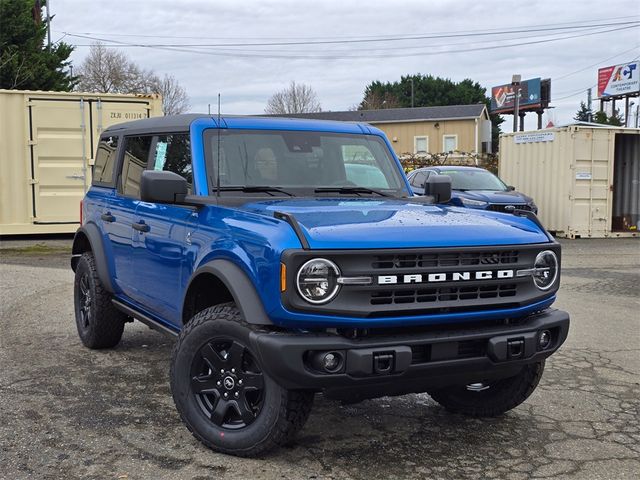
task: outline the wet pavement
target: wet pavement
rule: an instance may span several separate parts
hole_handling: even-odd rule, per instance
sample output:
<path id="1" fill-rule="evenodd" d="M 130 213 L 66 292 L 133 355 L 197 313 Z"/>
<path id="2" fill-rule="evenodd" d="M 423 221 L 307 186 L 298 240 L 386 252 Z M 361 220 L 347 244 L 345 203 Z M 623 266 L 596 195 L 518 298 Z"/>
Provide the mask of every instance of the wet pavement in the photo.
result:
<path id="1" fill-rule="evenodd" d="M 640 241 L 634 239 L 563 241 L 563 282 L 556 307 L 568 310 L 573 318 L 569 338 L 561 350 L 549 360 L 539 388 L 524 404 L 500 418 L 480 420 L 447 413 L 425 394 L 373 400 L 346 407 L 318 396 L 310 419 L 294 444 L 259 459 L 241 459 L 213 453 L 194 439 L 180 421 L 169 393 L 168 362 L 173 341 L 137 323 L 127 325 L 122 343 L 111 351 L 92 351 L 80 346 L 73 318 L 72 281 L 64 240 L 50 248 L 21 250 L 20 242 L 0 250 L 0 479 L 43 479 L 392 479 L 527 479 L 531 478 L 632 479 L 640 477 Z"/>

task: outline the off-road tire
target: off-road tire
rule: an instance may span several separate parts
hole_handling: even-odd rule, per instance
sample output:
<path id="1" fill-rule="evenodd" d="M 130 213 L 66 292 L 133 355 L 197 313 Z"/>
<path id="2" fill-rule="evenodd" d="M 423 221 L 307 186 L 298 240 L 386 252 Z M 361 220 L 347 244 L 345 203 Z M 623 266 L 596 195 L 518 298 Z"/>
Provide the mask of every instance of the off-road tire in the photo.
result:
<path id="1" fill-rule="evenodd" d="M 489 388 L 481 391 L 471 391 L 467 389 L 466 385 L 450 387 L 434 390 L 428 392 L 431 397 L 448 411 L 476 417 L 493 417 L 498 416 L 514 408 L 524 402 L 533 392 L 537 386 L 542 376 L 545 364 L 543 360 L 542 362 L 526 365 L 518 375 L 488 383 Z"/>
<path id="2" fill-rule="evenodd" d="M 104 287 L 100 280 L 96 269 L 94 255 L 90 252 L 84 252 L 80 258 L 76 267 L 74 285 L 74 301 L 76 325 L 80 339 L 85 346 L 92 349 L 112 348 L 120 342 L 127 316 L 115 308 L 112 302 L 112 296 Z M 85 298 L 82 289 L 86 289 L 90 296 L 89 304 L 85 303 Z"/>
<path id="3" fill-rule="evenodd" d="M 298 431 L 302 429 L 310 413 L 314 396 L 312 392 L 292 391 L 283 388 L 267 375 L 252 349 L 249 337 L 254 327 L 244 321 L 238 309 L 232 302 L 208 308 L 195 315 L 182 330 L 173 350 L 170 375 L 172 393 L 176 407 L 183 421 L 194 437 L 212 450 L 243 457 L 254 457 L 290 442 Z M 200 350 L 213 339 L 221 338 L 232 339 L 242 344 L 260 368 L 264 383 L 261 409 L 253 422 L 238 429 L 232 430 L 216 424 L 202 411 L 192 387 L 192 366 Z"/>

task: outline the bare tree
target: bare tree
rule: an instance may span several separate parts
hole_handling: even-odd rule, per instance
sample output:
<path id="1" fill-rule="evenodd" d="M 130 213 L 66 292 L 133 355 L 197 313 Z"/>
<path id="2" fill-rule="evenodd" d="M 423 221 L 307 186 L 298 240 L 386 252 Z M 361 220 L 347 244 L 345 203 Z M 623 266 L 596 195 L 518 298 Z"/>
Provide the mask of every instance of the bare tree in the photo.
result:
<path id="1" fill-rule="evenodd" d="M 151 70 L 144 70 L 132 61 L 127 55 L 120 51 L 108 48 L 100 43 L 94 43 L 90 48 L 89 53 L 80 66 L 78 70 L 79 81 L 77 89 L 81 91 L 108 93 L 151 93 L 154 75 Z"/>
<path id="2" fill-rule="evenodd" d="M 89 53 L 78 69 L 79 82 L 76 88 L 80 91 L 108 93 L 159 93 L 162 97 L 164 115 L 171 115 L 181 113 L 189 109 L 189 104 L 187 92 L 178 82 L 174 76 L 166 74 L 162 77 L 158 76 L 151 70 L 144 69 L 139 66 L 121 51 L 109 48 L 100 43 L 94 43 L 91 47 Z"/>
<path id="3" fill-rule="evenodd" d="M 163 78 L 156 76 L 152 79 L 152 91 L 161 95 L 164 115 L 173 115 L 182 113 L 188 110 L 190 107 L 188 96 L 186 91 L 172 75 L 165 74 Z"/>
<path id="4" fill-rule="evenodd" d="M 311 86 L 303 84 L 297 84 L 293 80 L 288 87 L 276 93 L 269 98 L 265 109 L 265 113 L 270 114 L 291 114 L 321 112 L 321 107 L 317 95 Z"/>

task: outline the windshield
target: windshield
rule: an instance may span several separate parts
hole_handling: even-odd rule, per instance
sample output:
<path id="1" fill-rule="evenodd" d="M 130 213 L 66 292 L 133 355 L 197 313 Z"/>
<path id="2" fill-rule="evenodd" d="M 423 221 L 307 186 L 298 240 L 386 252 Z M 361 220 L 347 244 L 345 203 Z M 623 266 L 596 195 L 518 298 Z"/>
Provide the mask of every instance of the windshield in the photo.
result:
<path id="1" fill-rule="evenodd" d="M 398 196 L 407 196 L 406 188 L 397 166 L 386 145 L 379 137 L 370 135 L 357 135 L 299 131 L 279 131 L 219 130 L 210 129 L 205 132 L 207 169 L 210 192 L 217 189 L 218 157 L 221 191 L 267 191 L 263 187 L 268 187 L 271 193 L 285 192 L 297 195 L 328 193 L 350 194 L 359 196 L 370 194 Z"/>
<path id="2" fill-rule="evenodd" d="M 497 191 L 507 191 L 507 187 L 498 177 L 486 170 L 447 170 L 441 169 L 439 173 L 443 175 L 447 175 L 452 178 L 452 190 L 474 190 Z"/>

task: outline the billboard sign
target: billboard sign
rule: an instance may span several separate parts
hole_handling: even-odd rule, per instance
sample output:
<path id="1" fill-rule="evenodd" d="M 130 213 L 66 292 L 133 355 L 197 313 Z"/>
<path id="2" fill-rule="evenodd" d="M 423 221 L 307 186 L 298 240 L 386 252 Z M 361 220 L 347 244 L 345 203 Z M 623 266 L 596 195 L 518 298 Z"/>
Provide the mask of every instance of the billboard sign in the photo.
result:
<path id="1" fill-rule="evenodd" d="M 598 71 L 598 97 L 623 96 L 635 93 L 640 92 L 640 62 L 634 62 L 632 63 L 601 68 Z"/>
<path id="2" fill-rule="evenodd" d="M 491 112 L 496 113 L 513 113 L 515 105 L 515 97 L 517 89 L 520 89 L 520 110 L 530 110 L 536 107 L 540 107 L 542 102 L 541 95 L 541 77 L 522 81 L 518 87 L 514 87 L 512 84 L 508 84 L 497 86 L 492 88 L 491 106 Z"/>

